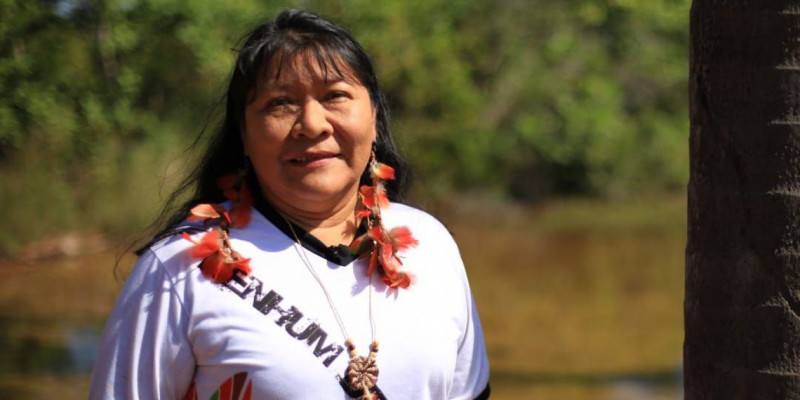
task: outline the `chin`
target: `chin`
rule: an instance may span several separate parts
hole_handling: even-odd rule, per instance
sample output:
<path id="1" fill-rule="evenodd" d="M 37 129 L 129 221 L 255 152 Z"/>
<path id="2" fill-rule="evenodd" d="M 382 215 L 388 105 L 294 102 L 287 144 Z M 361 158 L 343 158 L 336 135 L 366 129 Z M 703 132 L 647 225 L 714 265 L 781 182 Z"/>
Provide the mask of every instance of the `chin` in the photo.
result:
<path id="1" fill-rule="evenodd" d="M 352 193 L 354 196 L 358 190 L 358 181 L 349 181 L 345 182 L 341 181 L 335 182 L 328 180 L 321 182 L 315 180 L 315 182 L 298 182 L 298 185 L 293 185 L 293 191 L 297 197 L 305 200 L 319 202 L 331 200 L 341 196 Z"/>

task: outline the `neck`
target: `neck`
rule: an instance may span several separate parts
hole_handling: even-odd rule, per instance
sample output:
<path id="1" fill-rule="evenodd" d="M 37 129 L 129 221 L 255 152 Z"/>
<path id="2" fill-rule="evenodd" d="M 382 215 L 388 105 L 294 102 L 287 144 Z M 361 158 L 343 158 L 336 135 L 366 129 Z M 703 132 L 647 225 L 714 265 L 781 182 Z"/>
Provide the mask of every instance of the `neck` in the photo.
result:
<path id="1" fill-rule="evenodd" d="M 355 192 L 340 201 L 332 202 L 328 204 L 318 204 L 314 207 L 302 207 L 295 203 L 287 202 L 268 194 L 264 193 L 266 200 L 283 216 L 291 222 L 301 227 L 328 246 L 335 246 L 341 244 L 349 245 L 354 238 L 357 227 L 355 212 L 358 202 L 358 196 Z"/>

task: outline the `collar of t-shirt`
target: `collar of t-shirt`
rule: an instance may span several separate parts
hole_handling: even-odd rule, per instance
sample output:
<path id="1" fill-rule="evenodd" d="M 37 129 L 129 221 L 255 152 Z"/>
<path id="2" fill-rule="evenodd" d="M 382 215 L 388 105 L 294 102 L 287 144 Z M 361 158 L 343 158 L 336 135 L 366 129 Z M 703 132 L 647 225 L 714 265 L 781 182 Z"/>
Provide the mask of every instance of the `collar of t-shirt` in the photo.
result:
<path id="1" fill-rule="evenodd" d="M 296 233 L 301 245 L 308 250 L 322 257 L 331 262 L 341 266 L 346 266 L 353 262 L 356 256 L 348 245 L 344 244 L 340 244 L 335 246 L 327 246 L 313 235 L 301 227 L 288 221 L 280 215 L 266 199 L 258 193 L 254 193 L 254 208 L 288 237 L 294 240 L 292 230 L 289 223 Z M 367 232 L 367 223 L 366 219 L 362 219 L 354 237 L 358 237 Z"/>

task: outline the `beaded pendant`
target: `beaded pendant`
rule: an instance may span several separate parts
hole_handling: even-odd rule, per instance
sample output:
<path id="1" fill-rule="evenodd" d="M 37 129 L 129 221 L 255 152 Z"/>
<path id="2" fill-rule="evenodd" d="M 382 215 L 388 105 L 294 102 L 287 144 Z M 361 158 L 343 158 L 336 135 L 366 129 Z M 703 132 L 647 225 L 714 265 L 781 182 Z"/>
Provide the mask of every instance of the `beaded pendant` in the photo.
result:
<path id="1" fill-rule="evenodd" d="M 345 374 L 345 381 L 351 389 L 356 391 L 361 390 L 362 394 L 359 400 L 375 400 L 378 398 L 369 390 L 376 385 L 378 378 L 379 370 L 376 363 L 376 359 L 378 350 L 378 341 L 373 341 L 370 346 L 370 354 L 366 357 L 358 355 L 352 339 L 348 338 L 345 342 L 350 358 Z"/>

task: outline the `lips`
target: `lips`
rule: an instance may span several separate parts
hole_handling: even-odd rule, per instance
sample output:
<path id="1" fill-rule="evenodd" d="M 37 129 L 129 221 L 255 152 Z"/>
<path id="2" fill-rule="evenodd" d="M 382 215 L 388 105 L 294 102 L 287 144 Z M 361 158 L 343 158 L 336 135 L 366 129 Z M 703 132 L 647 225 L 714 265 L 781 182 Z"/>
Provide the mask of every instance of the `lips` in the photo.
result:
<path id="1" fill-rule="evenodd" d="M 293 155 L 287 158 L 286 160 L 291 163 L 296 164 L 301 164 L 314 163 L 312 162 L 338 157 L 339 153 L 327 152 L 304 152 L 304 153 Z"/>

